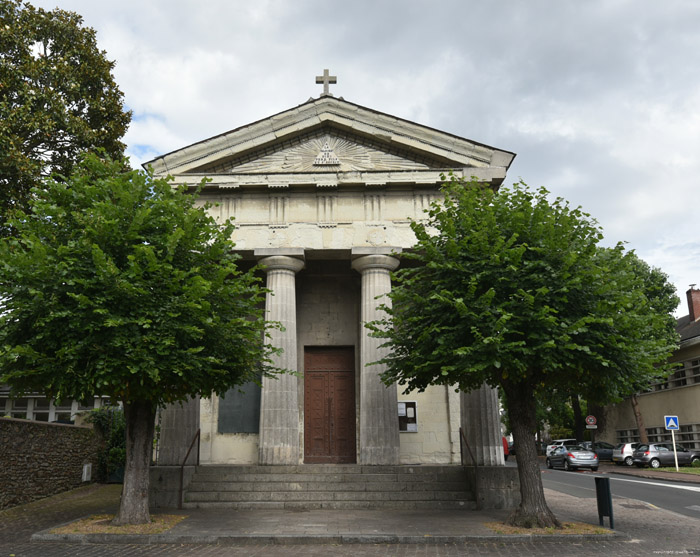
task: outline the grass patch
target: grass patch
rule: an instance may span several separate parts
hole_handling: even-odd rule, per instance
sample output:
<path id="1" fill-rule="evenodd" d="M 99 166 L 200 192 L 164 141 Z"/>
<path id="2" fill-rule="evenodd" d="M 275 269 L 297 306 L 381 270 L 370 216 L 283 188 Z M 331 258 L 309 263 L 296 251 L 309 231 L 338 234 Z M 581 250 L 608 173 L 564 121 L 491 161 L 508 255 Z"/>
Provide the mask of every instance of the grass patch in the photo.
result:
<path id="1" fill-rule="evenodd" d="M 51 530 L 51 534 L 126 534 L 137 535 L 158 534 L 167 531 L 187 517 L 184 515 L 167 515 L 157 514 L 151 515 L 151 522 L 147 524 L 115 526 L 110 523 L 115 515 L 101 514 L 87 517 L 55 529 Z"/>
<path id="2" fill-rule="evenodd" d="M 612 531 L 602 527 L 584 523 L 570 522 L 564 522 L 561 529 L 555 528 L 527 528 L 511 526 L 498 522 L 489 522 L 484 525 L 500 535 L 575 535 L 592 534 L 599 535 L 612 533 Z"/>
<path id="3" fill-rule="evenodd" d="M 671 467 L 661 467 L 654 470 L 659 471 L 668 472 L 679 473 L 690 475 L 696 475 L 700 476 L 700 467 L 679 466 L 679 470 L 680 471 L 676 472 L 675 466 Z"/>

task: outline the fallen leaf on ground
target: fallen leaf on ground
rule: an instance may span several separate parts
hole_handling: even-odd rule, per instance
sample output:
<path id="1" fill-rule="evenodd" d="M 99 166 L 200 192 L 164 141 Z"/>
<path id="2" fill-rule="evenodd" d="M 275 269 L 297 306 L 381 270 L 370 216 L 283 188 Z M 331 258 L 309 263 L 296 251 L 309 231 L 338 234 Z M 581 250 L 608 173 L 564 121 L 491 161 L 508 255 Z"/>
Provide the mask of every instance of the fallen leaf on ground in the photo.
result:
<path id="1" fill-rule="evenodd" d="M 115 515 L 100 514 L 102 515 L 93 515 L 51 530 L 52 534 L 140 534 L 157 534 L 165 532 L 187 517 L 185 515 L 171 515 L 157 514 L 151 515 L 151 522 L 147 524 L 114 526 L 111 522 Z"/>
<path id="2" fill-rule="evenodd" d="M 568 522 L 562 523 L 562 528 L 528 528 L 512 526 L 497 522 L 491 522 L 483 524 L 498 534 L 507 535 L 570 535 L 593 534 L 610 534 L 612 531 L 603 527 L 584 523 L 580 523 Z"/>

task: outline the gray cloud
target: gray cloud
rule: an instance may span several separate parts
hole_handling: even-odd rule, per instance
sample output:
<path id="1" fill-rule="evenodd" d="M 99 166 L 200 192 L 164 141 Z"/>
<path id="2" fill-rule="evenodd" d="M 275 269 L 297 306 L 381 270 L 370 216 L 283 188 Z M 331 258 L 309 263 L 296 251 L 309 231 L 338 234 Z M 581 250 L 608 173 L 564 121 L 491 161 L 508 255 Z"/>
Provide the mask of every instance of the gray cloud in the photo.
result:
<path id="1" fill-rule="evenodd" d="M 624 240 L 650 263 L 667 271 L 682 295 L 690 283 L 700 283 L 700 249 L 692 208 L 699 204 L 700 142 L 700 4 L 692 0 L 587 0 L 502 0 L 496 3 L 459 0 L 357 0 L 350 2 L 311 0 L 204 1 L 170 0 L 95 2 L 88 0 L 37 0 L 35 5 L 76 10 L 98 33 L 98 42 L 117 63 L 116 76 L 136 117 L 126 138 L 135 163 L 295 106 L 320 93 L 313 79 L 326 67 L 339 77 L 333 92 L 353 102 L 518 153 L 509 175 L 513 182 L 521 177 L 532 186 L 542 186 L 591 212 L 604 227 L 608 243 Z"/>

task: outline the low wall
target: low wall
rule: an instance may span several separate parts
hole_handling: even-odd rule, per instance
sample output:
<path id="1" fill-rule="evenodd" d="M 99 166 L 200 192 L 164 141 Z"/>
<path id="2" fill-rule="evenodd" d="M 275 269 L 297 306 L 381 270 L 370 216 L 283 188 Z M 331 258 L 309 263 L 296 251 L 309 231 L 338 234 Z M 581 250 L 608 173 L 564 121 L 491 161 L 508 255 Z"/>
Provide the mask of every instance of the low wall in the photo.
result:
<path id="1" fill-rule="evenodd" d="M 149 499 L 151 508 L 178 508 L 180 495 L 180 478 L 181 470 L 180 466 L 150 466 L 150 488 Z M 186 490 L 190 484 L 196 468 L 195 466 L 185 466 L 183 472 L 183 489 Z"/>
<path id="2" fill-rule="evenodd" d="M 96 466 L 99 443 L 97 436 L 91 428 L 62 424 L 56 424 L 8 418 L 0 418 L 0 509 L 25 503 L 71 489 L 82 484 L 83 465 L 90 463 L 94 472 Z"/>
<path id="3" fill-rule="evenodd" d="M 520 503 L 520 485 L 517 467 L 495 466 L 478 466 L 479 479 L 478 494 L 475 484 L 475 474 L 474 467 L 464 466 L 467 471 L 471 489 L 473 493 L 477 493 L 481 509 L 515 509 Z"/>

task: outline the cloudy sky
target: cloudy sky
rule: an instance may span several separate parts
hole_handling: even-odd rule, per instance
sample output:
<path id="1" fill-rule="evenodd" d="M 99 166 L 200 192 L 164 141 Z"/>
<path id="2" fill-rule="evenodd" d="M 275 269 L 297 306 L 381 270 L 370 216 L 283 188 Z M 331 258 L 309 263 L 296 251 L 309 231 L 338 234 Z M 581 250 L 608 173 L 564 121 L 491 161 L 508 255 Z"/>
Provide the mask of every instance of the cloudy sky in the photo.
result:
<path id="1" fill-rule="evenodd" d="M 688 314 L 684 295 L 690 283 L 700 283 L 700 235 L 697 215 L 700 211 L 700 4 L 695 0 L 505 0 L 493 1 L 449 0 L 33 0 L 33 5 L 77 11 L 98 33 L 98 43 L 116 63 L 115 76 L 135 117 L 125 138 L 134 164 L 293 107 L 321 93 L 314 80 L 326 67 L 339 79 L 331 92 L 349 101 L 516 153 L 507 181 L 523 180 L 533 186 L 543 186 L 593 215 L 602 224 L 608 245 L 623 240 L 649 263 L 666 271 L 682 299 L 677 315 Z"/>

